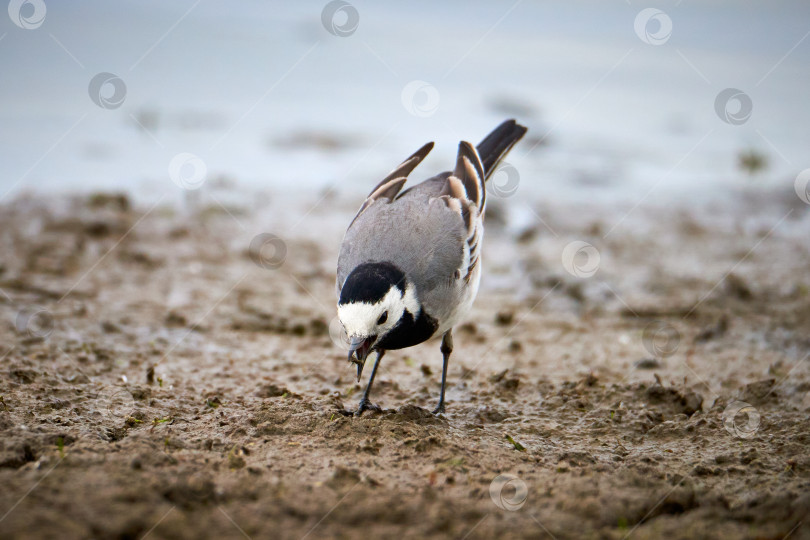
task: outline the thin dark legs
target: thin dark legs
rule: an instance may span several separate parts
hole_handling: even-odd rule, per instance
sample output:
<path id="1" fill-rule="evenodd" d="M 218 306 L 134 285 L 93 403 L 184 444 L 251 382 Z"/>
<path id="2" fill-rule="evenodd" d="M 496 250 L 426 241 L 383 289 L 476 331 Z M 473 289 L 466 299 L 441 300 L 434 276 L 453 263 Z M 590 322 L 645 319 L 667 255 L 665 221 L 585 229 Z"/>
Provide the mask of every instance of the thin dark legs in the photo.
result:
<path id="1" fill-rule="evenodd" d="M 360 416 L 366 410 L 370 410 L 381 411 L 380 407 L 371 403 L 369 399 L 370 392 L 374 381 L 378 366 L 385 353 L 385 350 L 378 350 L 374 365 L 371 372 L 369 381 L 362 397 L 360 401 L 359 406 L 355 414 L 356 416 Z"/>
<path id="2" fill-rule="evenodd" d="M 433 414 L 439 414 L 445 411 L 445 394 L 446 380 L 449 358 L 453 350 L 452 329 L 446 332 L 443 337 L 440 349 L 443 356 L 443 365 L 441 381 L 441 390 L 439 402 L 436 408 L 434 409 Z"/>
<path id="3" fill-rule="evenodd" d="M 449 359 L 453 349 L 452 329 L 446 332 L 443 336 L 440 350 L 443 356 L 443 364 L 441 382 L 440 398 L 437 407 L 433 410 L 433 414 L 439 414 L 444 412 L 445 408 L 445 400 L 446 382 Z M 385 350 L 378 350 L 376 358 L 369 380 L 356 412 L 354 416 L 361 416 L 365 410 L 370 410 L 381 411 L 380 407 L 371 403 L 369 397 L 379 364 L 385 353 Z"/>

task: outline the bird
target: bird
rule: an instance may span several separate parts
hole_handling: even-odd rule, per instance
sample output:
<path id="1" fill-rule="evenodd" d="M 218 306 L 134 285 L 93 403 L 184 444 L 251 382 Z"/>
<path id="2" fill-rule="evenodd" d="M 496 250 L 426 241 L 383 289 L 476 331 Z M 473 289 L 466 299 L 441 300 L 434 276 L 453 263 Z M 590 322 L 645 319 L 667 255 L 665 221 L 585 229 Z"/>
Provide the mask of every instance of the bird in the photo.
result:
<path id="1" fill-rule="evenodd" d="M 338 317 L 345 331 L 349 348 L 348 361 L 356 365 L 359 383 L 367 357 L 374 351 L 376 357 L 366 388 L 354 415 L 359 416 L 366 410 L 383 410 L 369 400 L 377 370 L 386 351 L 407 348 L 441 335 L 440 351 L 443 359 L 439 402 L 432 414 L 437 415 L 445 412 L 445 392 L 449 359 L 453 350 L 452 329 L 466 316 L 477 294 L 481 275 L 481 254 L 486 203 L 486 182 L 510 150 L 527 133 L 527 128 L 510 119 L 503 122 L 475 146 L 465 141 L 460 141 L 454 169 L 431 177 L 403 191 L 408 177 L 434 147 L 434 142 L 427 143 L 400 164 L 372 189 L 345 232 L 338 257 L 336 286 Z"/>

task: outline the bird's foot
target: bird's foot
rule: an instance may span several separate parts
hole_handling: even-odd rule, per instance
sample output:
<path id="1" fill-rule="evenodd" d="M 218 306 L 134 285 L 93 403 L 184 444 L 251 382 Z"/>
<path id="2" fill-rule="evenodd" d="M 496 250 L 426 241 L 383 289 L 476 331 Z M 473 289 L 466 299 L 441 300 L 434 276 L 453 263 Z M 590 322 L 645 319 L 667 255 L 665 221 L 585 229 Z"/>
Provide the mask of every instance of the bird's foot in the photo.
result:
<path id="1" fill-rule="evenodd" d="M 445 411 L 445 405 L 443 401 L 442 400 L 432 412 L 432 414 L 436 415 L 443 414 Z"/>
<path id="2" fill-rule="evenodd" d="M 361 399 L 357 411 L 353 414 L 358 417 L 362 415 L 363 411 L 370 410 L 377 412 L 382 412 L 382 408 L 372 403 L 367 399 Z"/>

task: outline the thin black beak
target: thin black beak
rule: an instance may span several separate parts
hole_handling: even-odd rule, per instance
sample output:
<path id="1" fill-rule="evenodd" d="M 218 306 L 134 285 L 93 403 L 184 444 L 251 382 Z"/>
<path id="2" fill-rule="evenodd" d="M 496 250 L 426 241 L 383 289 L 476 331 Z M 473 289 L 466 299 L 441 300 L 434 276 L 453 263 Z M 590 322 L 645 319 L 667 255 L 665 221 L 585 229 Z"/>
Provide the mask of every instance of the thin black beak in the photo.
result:
<path id="1" fill-rule="evenodd" d="M 348 356 L 348 361 L 357 364 L 357 381 L 360 381 L 365 362 L 367 357 L 371 351 L 376 340 L 376 336 L 370 336 L 365 338 L 361 337 L 352 339 Z"/>

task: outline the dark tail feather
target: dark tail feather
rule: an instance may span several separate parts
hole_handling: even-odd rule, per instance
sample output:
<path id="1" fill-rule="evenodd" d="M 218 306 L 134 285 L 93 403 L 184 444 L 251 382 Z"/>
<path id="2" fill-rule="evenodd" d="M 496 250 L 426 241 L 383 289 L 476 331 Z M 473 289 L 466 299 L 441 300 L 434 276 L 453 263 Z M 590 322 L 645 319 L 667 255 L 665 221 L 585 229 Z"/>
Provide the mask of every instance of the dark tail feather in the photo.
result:
<path id="1" fill-rule="evenodd" d="M 500 162 L 514 145 L 526 134 L 527 128 L 518 124 L 513 118 L 502 123 L 479 143 L 476 148 L 481 160 L 483 166 L 485 179 L 487 179 L 497 167 Z"/>

